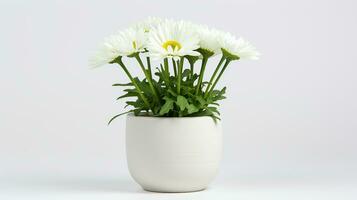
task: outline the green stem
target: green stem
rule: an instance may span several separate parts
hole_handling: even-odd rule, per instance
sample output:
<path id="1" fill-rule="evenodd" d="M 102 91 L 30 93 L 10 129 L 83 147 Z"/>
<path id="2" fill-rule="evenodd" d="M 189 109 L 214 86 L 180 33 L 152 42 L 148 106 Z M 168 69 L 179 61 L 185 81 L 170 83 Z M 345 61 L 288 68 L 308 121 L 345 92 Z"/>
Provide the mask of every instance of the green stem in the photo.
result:
<path id="1" fill-rule="evenodd" d="M 198 57 L 194 56 L 186 56 L 186 58 L 190 64 L 190 78 L 192 78 L 194 74 L 194 65 L 195 63 L 198 59 Z"/>
<path id="2" fill-rule="evenodd" d="M 167 80 L 167 76 L 164 68 L 162 64 L 160 64 L 161 70 L 162 76 L 163 74 L 162 78 L 166 86 L 166 88 L 170 88 L 170 84 L 168 78 Z"/>
<path id="3" fill-rule="evenodd" d="M 121 57 L 120 57 L 115 60 L 122 68 L 134 86 L 139 94 L 140 97 L 146 105 L 148 107 L 151 109 L 150 105 L 148 101 L 144 95 L 143 96 L 143 92 L 138 85 L 124 64 L 121 59 Z"/>
<path id="4" fill-rule="evenodd" d="M 192 62 L 190 62 L 190 78 L 192 78 L 194 74 L 194 63 Z"/>
<path id="5" fill-rule="evenodd" d="M 231 60 L 227 58 L 225 63 L 217 78 L 216 79 L 211 88 L 209 91 L 210 94 L 214 89 L 217 83 L 221 77 L 228 65 L 231 61 Z"/>
<path id="6" fill-rule="evenodd" d="M 147 72 L 143 63 L 139 55 L 137 54 L 133 57 L 135 57 L 139 64 L 142 70 L 145 75 L 146 79 L 147 77 L 146 76 Z"/>
<path id="7" fill-rule="evenodd" d="M 152 79 L 152 75 L 151 64 L 150 57 L 146 57 L 148 69 L 151 80 Z"/>
<path id="8" fill-rule="evenodd" d="M 164 60 L 164 69 L 167 80 L 170 81 L 170 77 L 169 66 L 168 60 L 166 57 Z"/>
<path id="9" fill-rule="evenodd" d="M 167 88 L 171 88 L 170 83 L 170 77 L 169 66 L 168 59 L 166 58 L 164 58 L 164 68 L 163 73 L 166 78 L 165 77 L 166 81 L 165 80 Z"/>
<path id="10" fill-rule="evenodd" d="M 164 67 L 166 74 L 169 73 L 169 68 L 168 59 L 166 58 L 164 58 Z"/>
<path id="11" fill-rule="evenodd" d="M 199 78 L 196 88 L 196 95 L 197 95 L 201 87 L 202 82 L 204 74 L 205 68 L 207 63 L 208 57 L 204 56 L 202 60 L 202 63 L 200 71 Z"/>
<path id="12" fill-rule="evenodd" d="M 205 91 L 205 98 L 208 94 L 208 92 L 212 84 L 212 82 L 216 76 L 222 64 L 226 58 L 223 54 L 212 76 L 209 81 L 209 82 Z"/>
<path id="13" fill-rule="evenodd" d="M 137 55 L 136 53 L 135 57 L 141 67 L 141 68 L 143 71 L 147 80 L 148 80 L 149 85 L 158 103 L 160 100 L 160 99 L 153 85 L 152 80 L 150 76 L 150 72 L 149 74 L 148 72 L 145 68 L 143 63 L 138 53 Z"/>
<path id="14" fill-rule="evenodd" d="M 177 84 L 177 93 L 180 94 L 181 85 L 182 73 L 183 65 L 184 61 L 184 57 L 181 57 L 178 68 Z"/>
<path id="15" fill-rule="evenodd" d="M 173 69 L 174 71 L 174 75 L 177 76 L 177 69 L 175 68 L 177 68 L 175 60 L 172 58 Z"/>

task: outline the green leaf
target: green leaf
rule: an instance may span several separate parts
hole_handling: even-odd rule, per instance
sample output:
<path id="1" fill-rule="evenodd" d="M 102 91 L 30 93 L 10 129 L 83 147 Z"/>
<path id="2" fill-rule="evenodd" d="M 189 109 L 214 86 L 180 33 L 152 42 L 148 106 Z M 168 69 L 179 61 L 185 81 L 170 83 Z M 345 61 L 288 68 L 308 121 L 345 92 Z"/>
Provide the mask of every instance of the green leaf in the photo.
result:
<path id="1" fill-rule="evenodd" d="M 216 107 L 207 107 L 207 111 L 208 110 L 213 113 L 218 113 L 216 114 L 220 115 L 220 113 L 217 109 Z"/>
<path id="2" fill-rule="evenodd" d="M 213 113 L 207 110 L 203 110 L 205 111 L 201 111 L 190 114 L 189 116 L 195 117 L 196 116 L 212 116 L 213 114 Z"/>
<path id="3" fill-rule="evenodd" d="M 219 95 L 221 95 L 225 94 L 226 90 L 226 87 L 225 87 L 220 91 Z"/>
<path id="4" fill-rule="evenodd" d="M 212 93 L 212 95 L 216 96 L 217 95 L 222 91 L 219 90 L 213 90 Z"/>
<path id="5" fill-rule="evenodd" d="M 197 112 L 199 110 L 195 105 L 191 104 L 190 104 L 187 106 L 188 114 L 191 114 Z"/>
<path id="6" fill-rule="evenodd" d="M 182 74 L 182 78 L 185 78 L 189 76 L 191 72 L 191 70 L 189 69 L 185 69 Z"/>
<path id="7" fill-rule="evenodd" d="M 214 101 L 216 101 L 226 99 L 226 97 L 224 96 L 216 96 L 218 97 L 214 97 Z"/>
<path id="8" fill-rule="evenodd" d="M 126 104 L 132 106 L 136 108 L 140 107 L 144 107 L 145 105 L 144 106 L 143 102 L 137 101 L 127 101 Z"/>
<path id="9" fill-rule="evenodd" d="M 172 95 L 176 97 L 177 95 L 177 93 L 170 88 L 167 90 L 169 94 L 170 93 Z"/>
<path id="10" fill-rule="evenodd" d="M 132 77 L 132 83 L 117 83 L 112 86 L 127 86 L 123 88 L 124 93 L 119 95 L 118 100 L 127 98 L 126 106 L 132 106 L 132 112 L 136 115 L 144 115 L 159 116 L 174 117 L 197 116 L 209 116 L 216 120 L 219 115 L 218 106 L 220 105 L 216 102 L 225 98 L 226 88 L 217 89 L 207 94 L 204 93 L 204 88 L 208 86 L 208 82 L 203 81 L 202 87 L 196 94 L 196 82 L 199 76 L 196 72 L 192 75 L 191 69 L 185 69 L 182 73 L 181 89 L 180 94 L 176 93 L 176 89 L 177 77 L 172 74 L 169 76 L 162 65 L 157 65 L 156 70 L 151 72 L 154 76 L 148 80 L 150 80 L 150 85 L 146 78 Z M 146 68 L 146 73 L 150 72 Z M 142 96 L 146 100 L 145 104 Z M 159 100 L 156 97 L 156 92 Z"/>
<path id="11" fill-rule="evenodd" d="M 113 86 L 133 86 L 133 84 L 131 83 L 120 84 L 122 83 L 117 83 L 112 85 Z"/>
<path id="12" fill-rule="evenodd" d="M 130 92 L 129 92 L 125 94 L 121 96 L 120 96 L 115 100 L 118 100 L 124 98 L 138 96 L 138 93 Z"/>
<path id="13" fill-rule="evenodd" d="M 159 113 L 160 109 L 160 106 L 155 106 L 153 109 L 154 114 L 155 113 Z M 154 116 L 159 116 L 157 114 Z"/>
<path id="14" fill-rule="evenodd" d="M 174 101 L 171 99 L 167 97 L 164 97 L 165 101 L 165 103 L 161 108 L 159 113 L 161 116 L 168 113 L 172 108 L 173 110 L 173 105 Z"/>
<path id="15" fill-rule="evenodd" d="M 142 108 L 138 108 L 134 110 L 134 115 L 136 116 L 140 115 L 140 114 L 142 110 Z"/>
<path id="16" fill-rule="evenodd" d="M 138 93 L 136 89 L 127 88 L 127 89 L 122 90 L 126 92 Z"/>
<path id="17" fill-rule="evenodd" d="M 201 96 L 195 96 L 195 98 L 200 104 L 200 106 L 202 106 L 206 104 L 206 100 Z"/>
<path id="18" fill-rule="evenodd" d="M 117 115 L 116 115 L 109 120 L 108 124 L 109 126 L 111 122 L 118 117 L 125 114 L 133 112 L 135 110 L 129 110 L 129 111 L 121 113 Z"/>
<path id="19" fill-rule="evenodd" d="M 188 102 L 186 98 L 180 95 L 178 96 L 177 97 L 176 104 L 178 105 L 181 111 L 184 111 L 187 106 L 188 106 Z"/>

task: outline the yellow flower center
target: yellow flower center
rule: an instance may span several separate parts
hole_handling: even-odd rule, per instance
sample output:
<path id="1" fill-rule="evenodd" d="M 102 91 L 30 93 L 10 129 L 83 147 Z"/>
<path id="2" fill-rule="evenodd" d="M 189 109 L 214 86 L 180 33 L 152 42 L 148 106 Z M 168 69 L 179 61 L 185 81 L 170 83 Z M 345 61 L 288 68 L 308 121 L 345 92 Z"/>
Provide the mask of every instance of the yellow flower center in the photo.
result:
<path id="1" fill-rule="evenodd" d="M 178 50 L 182 48 L 180 47 L 182 47 L 180 43 L 174 40 L 169 40 L 165 42 L 162 46 L 164 49 L 168 50 L 168 47 L 171 47 L 173 50 L 176 49 Z"/>
<path id="2" fill-rule="evenodd" d="M 135 41 L 133 41 L 132 44 L 133 44 L 133 48 L 136 49 L 137 46 Z"/>

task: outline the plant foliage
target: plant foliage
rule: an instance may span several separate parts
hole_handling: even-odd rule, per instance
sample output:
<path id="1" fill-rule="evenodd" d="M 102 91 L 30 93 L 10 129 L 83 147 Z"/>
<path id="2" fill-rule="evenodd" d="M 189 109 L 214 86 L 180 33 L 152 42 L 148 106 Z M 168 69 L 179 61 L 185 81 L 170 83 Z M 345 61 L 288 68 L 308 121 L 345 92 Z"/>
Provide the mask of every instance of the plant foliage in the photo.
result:
<path id="1" fill-rule="evenodd" d="M 225 99 L 226 87 L 217 88 L 217 84 L 230 63 L 235 60 L 246 59 L 255 60 L 259 58 L 260 54 L 252 44 L 241 37 L 237 38 L 230 33 L 198 24 L 182 20 L 176 20 L 149 17 L 145 20 L 109 36 L 104 41 L 96 53 L 90 60 L 91 66 L 95 67 L 107 64 L 118 64 L 130 81 L 129 83 L 117 83 L 112 86 L 123 88 L 124 93 L 119 96 L 116 100 L 125 101 L 128 110 L 113 117 L 109 122 L 126 113 L 158 117 L 178 117 L 209 116 L 215 120 L 220 120 L 218 111 L 219 101 Z M 135 76 L 131 74 L 132 67 L 127 67 L 122 59 L 130 58 L 138 63 L 136 67 L 142 70 L 142 75 Z M 205 74 L 206 65 L 210 62 L 210 58 L 218 55 L 222 55 L 212 74 Z M 161 63 L 151 63 L 151 59 L 155 59 Z"/>
<path id="2" fill-rule="evenodd" d="M 161 117 L 181 117 L 210 116 L 215 120 L 219 119 L 220 112 L 218 111 L 219 101 L 225 99 L 226 87 L 219 89 L 215 88 L 216 84 L 224 71 L 226 67 L 231 60 L 229 55 L 223 55 L 209 81 L 203 81 L 204 70 L 201 70 L 204 66 L 201 61 L 201 69 L 196 70 L 201 73 L 196 73 L 194 69 L 196 61 L 200 63 L 199 58 L 193 59 L 190 57 L 184 57 L 177 61 L 173 59 L 169 62 L 168 58 L 164 59 L 164 63 L 157 66 L 155 72 L 151 68 L 150 58 L 148 56 L 146 66 L 142 63 L 139 55 L 132 55 L 137 58 L 145 76 L 141 78 L 132 76 L 123 62 L 121 57 L 116 58 L 112 63 L 117 63 L 122 68 L 132 82 L 126 83 L 117 83 L 112 86 L 123 88 L 124 94 L 120 95 L 116 100 L 124 100 L 126 104 L 125 108 L 129 108 L 129 110 L 113 117 L 109 122 L 109 124 L 116 118 L 127 113 L 133 113 L 136 115 L 141 115 Z M 225 65 L 222 69 L 221 66 L 225 61 Z"/>

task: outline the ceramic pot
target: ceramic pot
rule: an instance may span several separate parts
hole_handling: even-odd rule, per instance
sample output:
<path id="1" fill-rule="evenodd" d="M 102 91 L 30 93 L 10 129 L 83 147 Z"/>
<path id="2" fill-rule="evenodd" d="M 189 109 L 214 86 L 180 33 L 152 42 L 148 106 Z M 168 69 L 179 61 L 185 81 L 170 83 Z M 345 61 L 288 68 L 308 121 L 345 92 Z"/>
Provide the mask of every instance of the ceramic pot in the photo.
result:
<path id="1" fill-rule="evenodd" d="M 157 192 L 187 192 L 203 190 L 206 188 L 216 175 L 221 157 L 222 147 L 222 135 L 221 126 L 219 121 L 215 122 L 211 117 L 173 117 L 169 118 L 161 117 L 156 117 L 136 116 L 129 114 L 126 121 L 126 150 L 128 167 L 131 175 L 136 182 L 145 190 Z"/>

